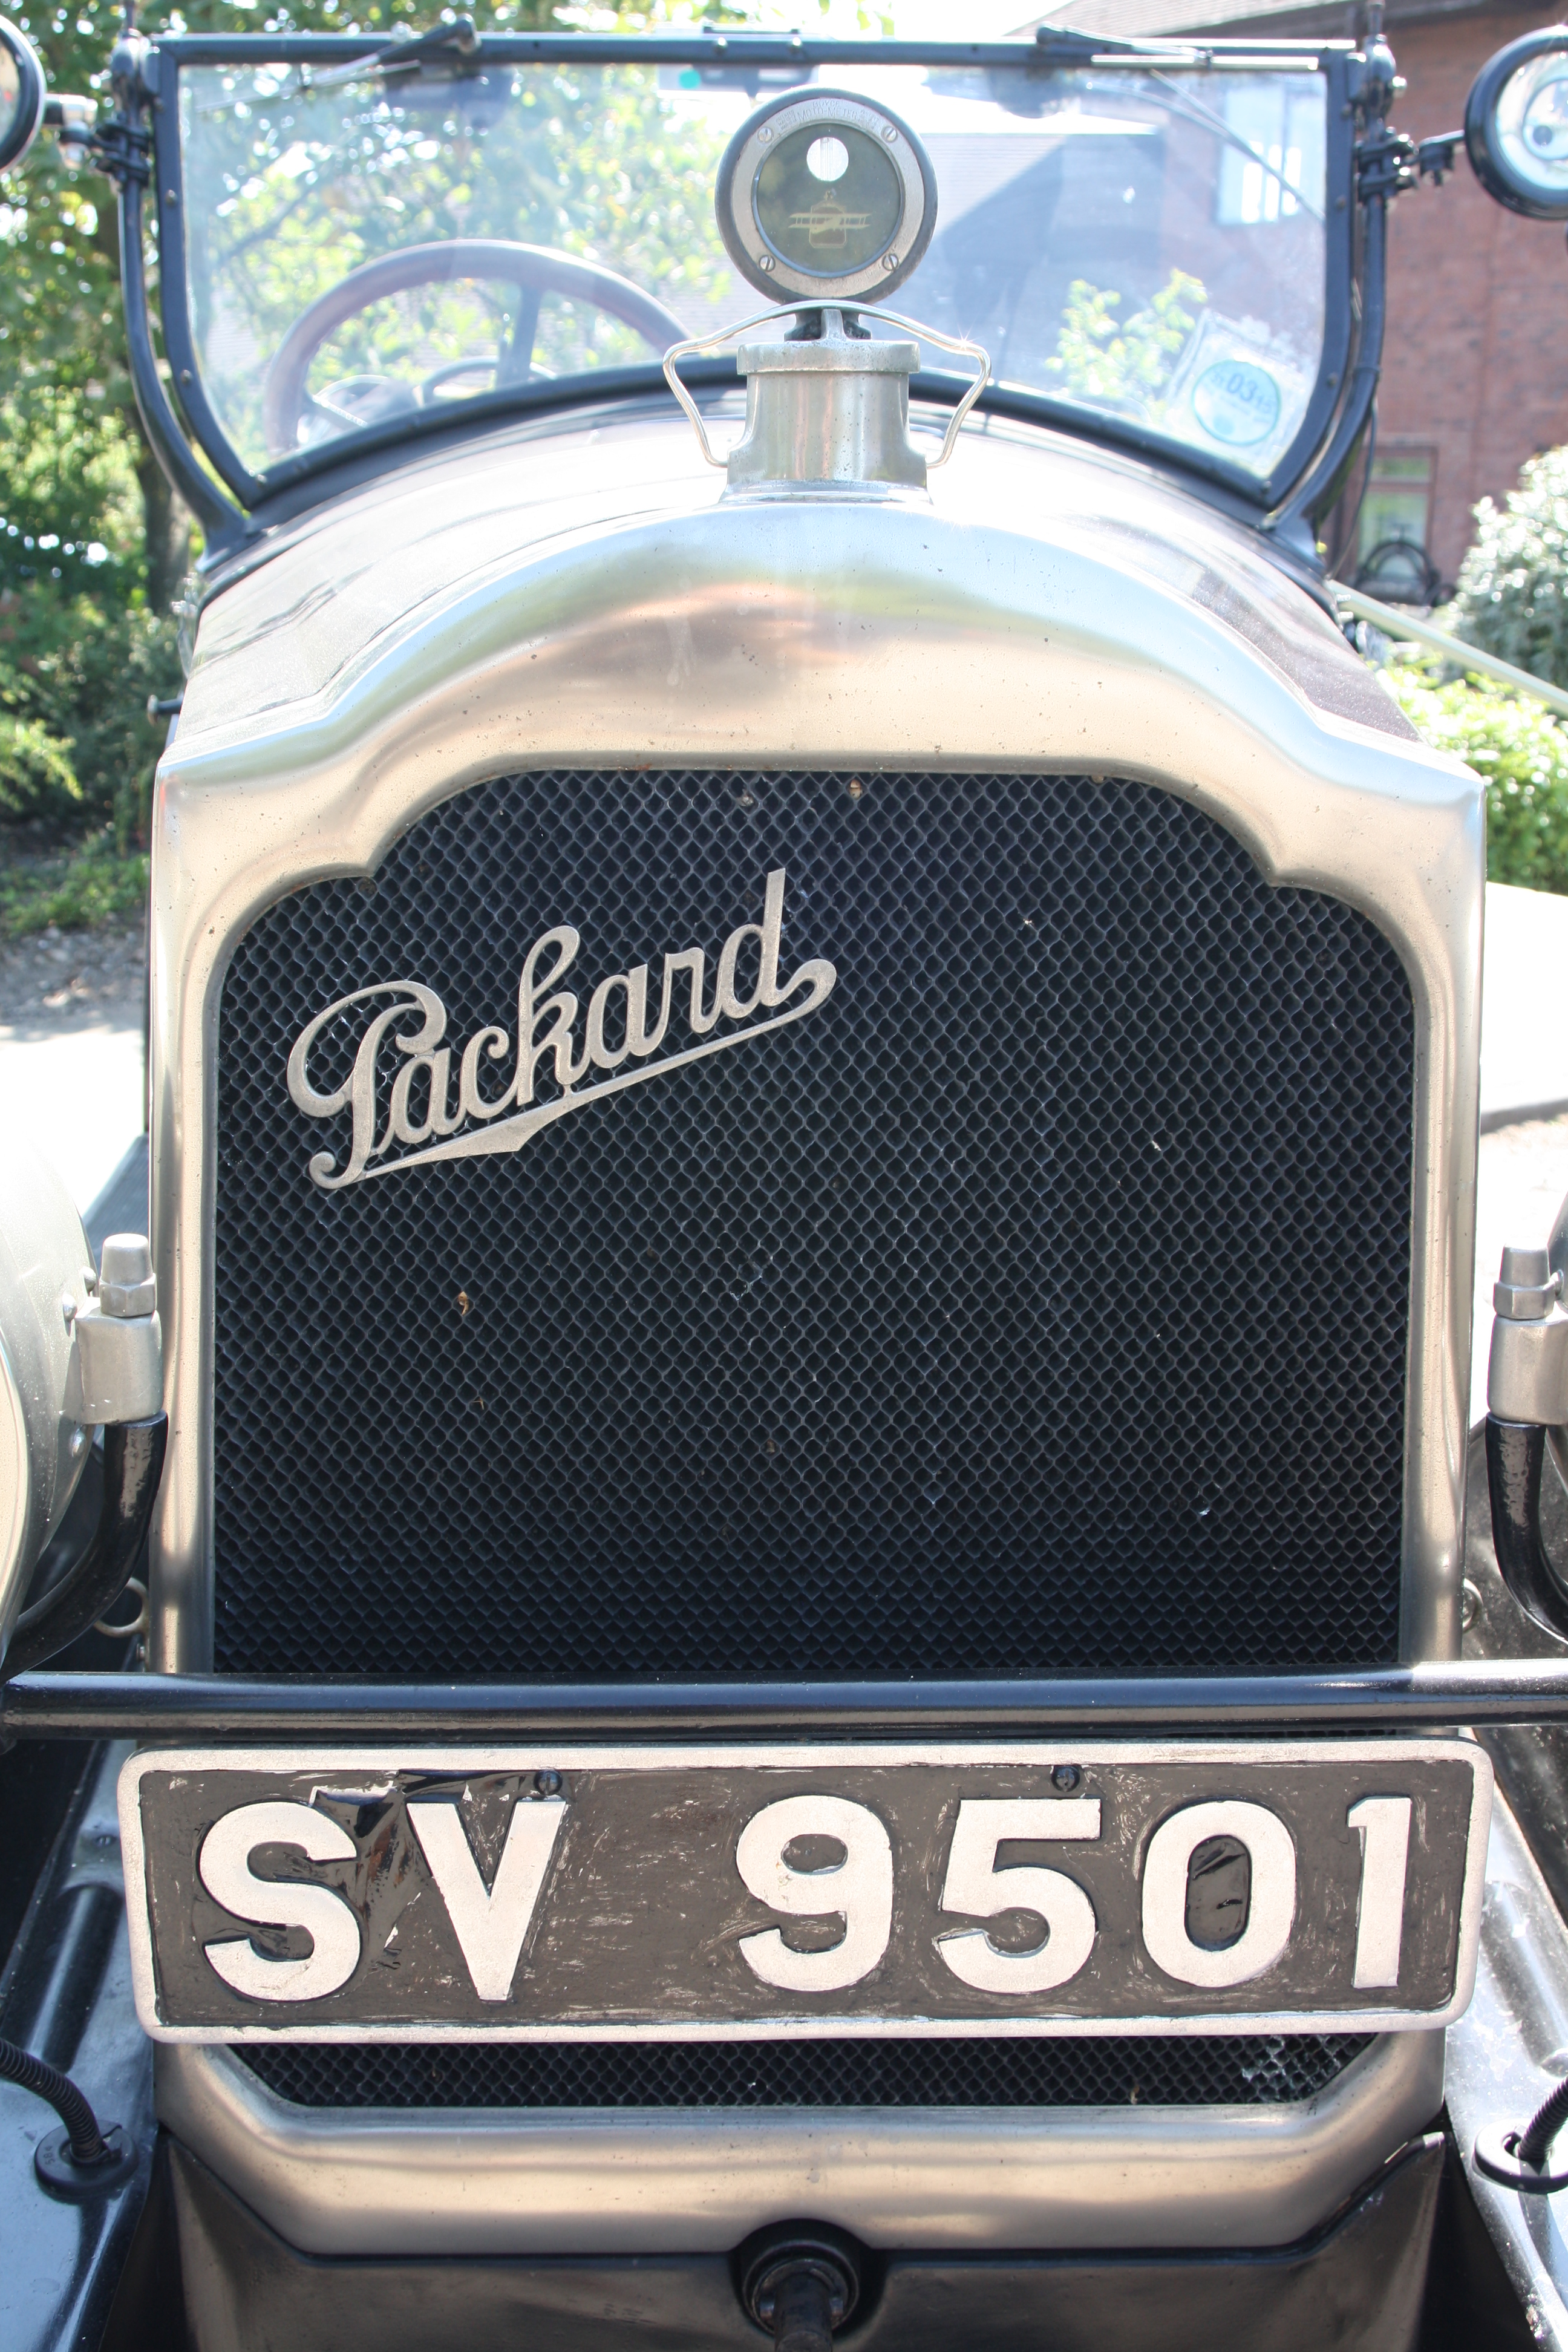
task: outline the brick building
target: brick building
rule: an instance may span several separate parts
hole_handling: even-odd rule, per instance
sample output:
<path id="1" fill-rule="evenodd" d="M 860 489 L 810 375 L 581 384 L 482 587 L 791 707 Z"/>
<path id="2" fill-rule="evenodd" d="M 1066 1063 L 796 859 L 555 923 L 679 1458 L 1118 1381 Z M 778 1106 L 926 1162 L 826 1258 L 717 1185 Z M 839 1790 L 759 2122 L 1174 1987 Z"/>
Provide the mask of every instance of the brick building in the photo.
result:
<path id="1" fill-rule="evenodd" d="M 1453 179 L 1401 198 L 1392 209 L 1388 317 L 1375 465 L 1351 543 L 1333 549 L 1342 575 L 1378 539 L 1416 538 L 1451 583 L 1470 538 L 1472 507 L 1485 494 L 1500 500 L 1531 455 L 1568 441 L 1568 256 L 1562 225 L 1531 221 L 1506 212 L 1483 193 L 1462 155 Z M 1387 0 L 1384 28 L 1408 89 L 1395 102 L 1394 124 L 1417 137 L 1458 128 L 1470 83 L 1486 58 L 1520 34 L 1562 19 L 1548 7 L 1518 7 L 1507 0 Z M 1219 5 L 1184 0 L 1065 0 L 1037 18 L 1110 35 L 1184 33 L 1359 37 L 1365 20 L 1363 5 Z"/>

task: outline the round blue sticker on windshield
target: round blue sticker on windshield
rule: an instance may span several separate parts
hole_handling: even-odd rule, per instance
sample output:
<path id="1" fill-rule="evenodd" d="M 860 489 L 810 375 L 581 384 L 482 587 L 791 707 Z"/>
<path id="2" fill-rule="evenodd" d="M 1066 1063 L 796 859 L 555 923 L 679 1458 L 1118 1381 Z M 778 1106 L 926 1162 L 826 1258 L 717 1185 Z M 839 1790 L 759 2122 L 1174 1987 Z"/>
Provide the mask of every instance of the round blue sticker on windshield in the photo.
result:
<path id="1" fill-rule="evenodd" d="M 1280 393 L 1273 378 L 1261 367 L 1247 361 L 1227 360 L 1210 366 L 1199 378 L 1191 394 L 1193 409 L 1202 427 L 1212 438 L 1229 446 L 1246 446 L 1265 439 L 1279 423 L 1281 406 Z"/>

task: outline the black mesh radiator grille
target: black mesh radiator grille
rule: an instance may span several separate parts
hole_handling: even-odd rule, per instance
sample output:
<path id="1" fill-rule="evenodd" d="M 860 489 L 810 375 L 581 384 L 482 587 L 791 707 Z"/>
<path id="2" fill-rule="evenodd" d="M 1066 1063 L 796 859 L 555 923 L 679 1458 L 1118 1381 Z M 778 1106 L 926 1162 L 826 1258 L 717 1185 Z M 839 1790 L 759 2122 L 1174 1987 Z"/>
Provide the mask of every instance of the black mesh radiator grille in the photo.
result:
<path id="1" fill-rule="evenodd" d="M 542 2045 L 469 2042 L 419 2045 L 248 2045 L 236 2053 L 278 2096 L 308 2106 L 586 2108 L 609 2107 L 1174 2105 L 1289 2104 L 1316 2096 L 1370 2043 L 1370 2036 L 985 2039 L 928 2041 Z"/>
<path id="2" fill-rule="evenodd" d="M 374 878 L 302 888 L 256 922 L 226 978 L 219 1042 L 215 1410 L 216 1661 L 226 1670 L 478 1676 L 533 1674 L 1099 1671 L 1377 1663 L 1396 1654 L 1415 1034 L 1409 989 L 1392 947 L 1362 914 L 1318 892 L 1269 887 L 1229 833 L 1179 798 L 1139 783 L 1006 776 L 546 773 L 470 789 L 421 820 Z M 551 926 L 576 926 L 583 999 L 601 977 L 697 944 L 712 959 L 786 870 L 781 972 L 827 957 L 837 983 L 811 1016 L 560 1118 L 515 1153 L 405 1170 L 323 1192 L 307 1163 L 349 1133 L 292 1107 L 284 1066 L 306 1022 L 353 990 L 407 978 L 440 993 L 455 1053 L 485 1024 L 514 1025 L 521 958 Z M 323 1034 L 319 1085 L 347 1076 L 363 1013 Z"/>

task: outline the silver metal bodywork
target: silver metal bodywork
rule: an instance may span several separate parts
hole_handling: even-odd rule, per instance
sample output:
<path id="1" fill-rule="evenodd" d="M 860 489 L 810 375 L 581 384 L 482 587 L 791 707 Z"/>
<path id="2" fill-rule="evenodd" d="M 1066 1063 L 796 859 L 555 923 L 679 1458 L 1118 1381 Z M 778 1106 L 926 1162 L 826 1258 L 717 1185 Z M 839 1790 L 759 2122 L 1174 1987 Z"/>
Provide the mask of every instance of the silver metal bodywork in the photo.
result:
<path id="1" fill-rule="evenodd" d="M 1476 777 L 1418 742 L 1322 612 L 1259 552 L 1255 537 L 1143 469 L 1031 428 L 970 425 L 931 492 L 722 499 L 685 423 L 636 409 L 512 431 L 371 487 L 302 524 L 208 607 L 180 726 L 161 769 L 154 824 L 152 1054 L 154 1255 L 164 1315 L 171 1437 L 153 1540 L 152 1663 L 164 1671 L 199 1671 L 211 1662 L 213 1190 L 218 1002 L 230 953 L 258 915 L 287 891 L 330 876 L 367 873 L 425 810 L 473 783 L 532 767 L 768 767 L 1077 773 L 1139 778 L 1183 795 L 1231 828 L 1271 880 L 1324 890 L 1362 908 L 1394 943 L 1410 981 L 1417 1037 L 1402 1642 L 1409 1659 L 1458 1655 L 1477 1121 L 1484 812 Z M 1317 2224 L 1441 2103 L 1442 2034 L 1385 2038 L 1308 2105 L 1239 2110 L 591 2115 L 321 2114 L 287 2107 L 219 2051 L 163 2049 L 158 2081 L 165 2122 L 295 2245 L 322 2252 L 726 2248 L 760 2221 L 802 2211 L 837 2220 L 873 2242 L 948 2246 L 1278 2244 Z"/>
<path id="2" fill-rule="evenodd" d="M 343 500 L 216 601 L 203 619 L 185 707 L 156 792 L 152 965 L 154 1256 L 164 1315 L 172 1439 L 154 1535 L 153 1662 L 166 1670 L 200 1670 L 211 1658 L 211 1234 L 217 1005 L 229 954 L 254 918 L 285 892 L 326 876 L 372 871 L 390 843 L 437 800 L 496 774 L 544 766 L 855 767 L 1107 773 L 1147 780 L 1189 798 L 1233 829 L 1270 878 L 1332 892 L 1371 916 L 1400 952 L 1413 992 L 1417 1043 L 1403 1648 L 1411 1659 L 1457 1654 L 1475 1164 L 1483 835 L 1480 785 L 1459 763 L 1418 745 L 1322 614 L 1233 528 L 1143 471 L 1022 429 L 970 429 L 931 495 L 723 501 L 682 422 L 637 417 L 485 444 Z"/>
<path id="3" fill-rule="evenodd" d="M 163 2123 L 292 2245 L 321 2255 L 725 2252 L 761 2225 L 806 2214 L 848 2229 L 868 2244 L 970 2252 L 1001 2249 L 1247 2246 L 1287 2244 L 1318 2226 L 1405 2140 L 1431 2123 L 1443 2103 L 1443 2034 L 1384 2037 L 1315 2099 L 1294 2107 L 575 2112 L 306 2110 L 275 2099 L 239 2061 L 218 2050 L 165 2044 L 157 2050 L 157 2103 Z"/>
<path id="4" fill-rule="evenodd" d="M 58 1171 L 29 1147 L 12 1141 L 0 1155 L 0 1653 L 4 1652 L 36 1561 L 70 1502 L 85 1464 L 88 1420 L 76 1379 L 72 1328 L 92 1259 L 80 1217 Z"/>
<path id="5" fill-rule="evenodd" d="M 1568 2352 L 1568 2191 L 1529 2196 L 1488 2179 L 1472 2162 L 1476 2136 L 1503 2126 L 1521 2128 L 1568 2068 L 1568 1931 L 1512 1814 L 1500 1795 L 1494 1804 L 1476 1990 L 1470 2011 L 1450 2035 L 1447 2095 L 1450 2117 L 1472 2192 L 1525 2310 L 1533 2340 L 1555 2352 Z"/>

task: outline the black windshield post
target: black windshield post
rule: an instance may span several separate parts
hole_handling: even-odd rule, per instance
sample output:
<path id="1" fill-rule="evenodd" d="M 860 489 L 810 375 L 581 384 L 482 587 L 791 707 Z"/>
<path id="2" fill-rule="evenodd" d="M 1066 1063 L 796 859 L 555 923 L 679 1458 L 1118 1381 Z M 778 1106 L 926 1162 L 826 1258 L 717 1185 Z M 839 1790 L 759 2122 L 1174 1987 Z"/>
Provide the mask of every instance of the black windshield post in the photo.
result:
<path id="1" fill-rule="evenodd" d="M 1326 447 L 1268 527 L 1288 541 L 1307 531 L 1315 551 L 1317 529 L 1342 496 L 1364 436 L 1373 424 L 1386 320 L 1387 215 L 1390 197 L 1413 183 L 1403 150 L 1409 144 L 1389 131 L 1386 120 L 1396 90 L 1395 60 L 1382 35 L 1382 6 L 1376 6 L 1363 55 L 1352 60 L 1352 101 L 1359 125 L 1352 163 L 1352 193 L 1362 213 L 1362 255 L 1359 273 L 1360 317 L 1355 357 L 1335 428 Z"/>
<path id="2" fill-rule="evenodd" d="M 1324 452 L 1285 508 L 1270 521 L 1269 530 L 1288 541 L 1306 526 L 1315 545 L 1317 529 L 1340 497 L 1373 415 L 1380 376 L 1386 308 L 1387 197 L 1380 194 L 1366 201 L 1360 278 L 1361 315 L 1357 352 L 1336 428 Z"/>
<path id="3" fill-rule="evenodd" d="M 142 69 L 150 44 L 130 27 L 121 36 L 110 58 L 111 86 L 116 103 L 112 124 L 100 137 L 101 165 L 117 183 L 122 298 L 132 389 L 144 431 L 166 478 L 200 522 L 208 556 L 230 554 L 252 535 L 248 520 L 206 475 L 184 436 L 162 381 L 153 341 L 143 256 L 142 192 L 151 174 L 150 138 L 144 127 L 148 98 Z"/>

